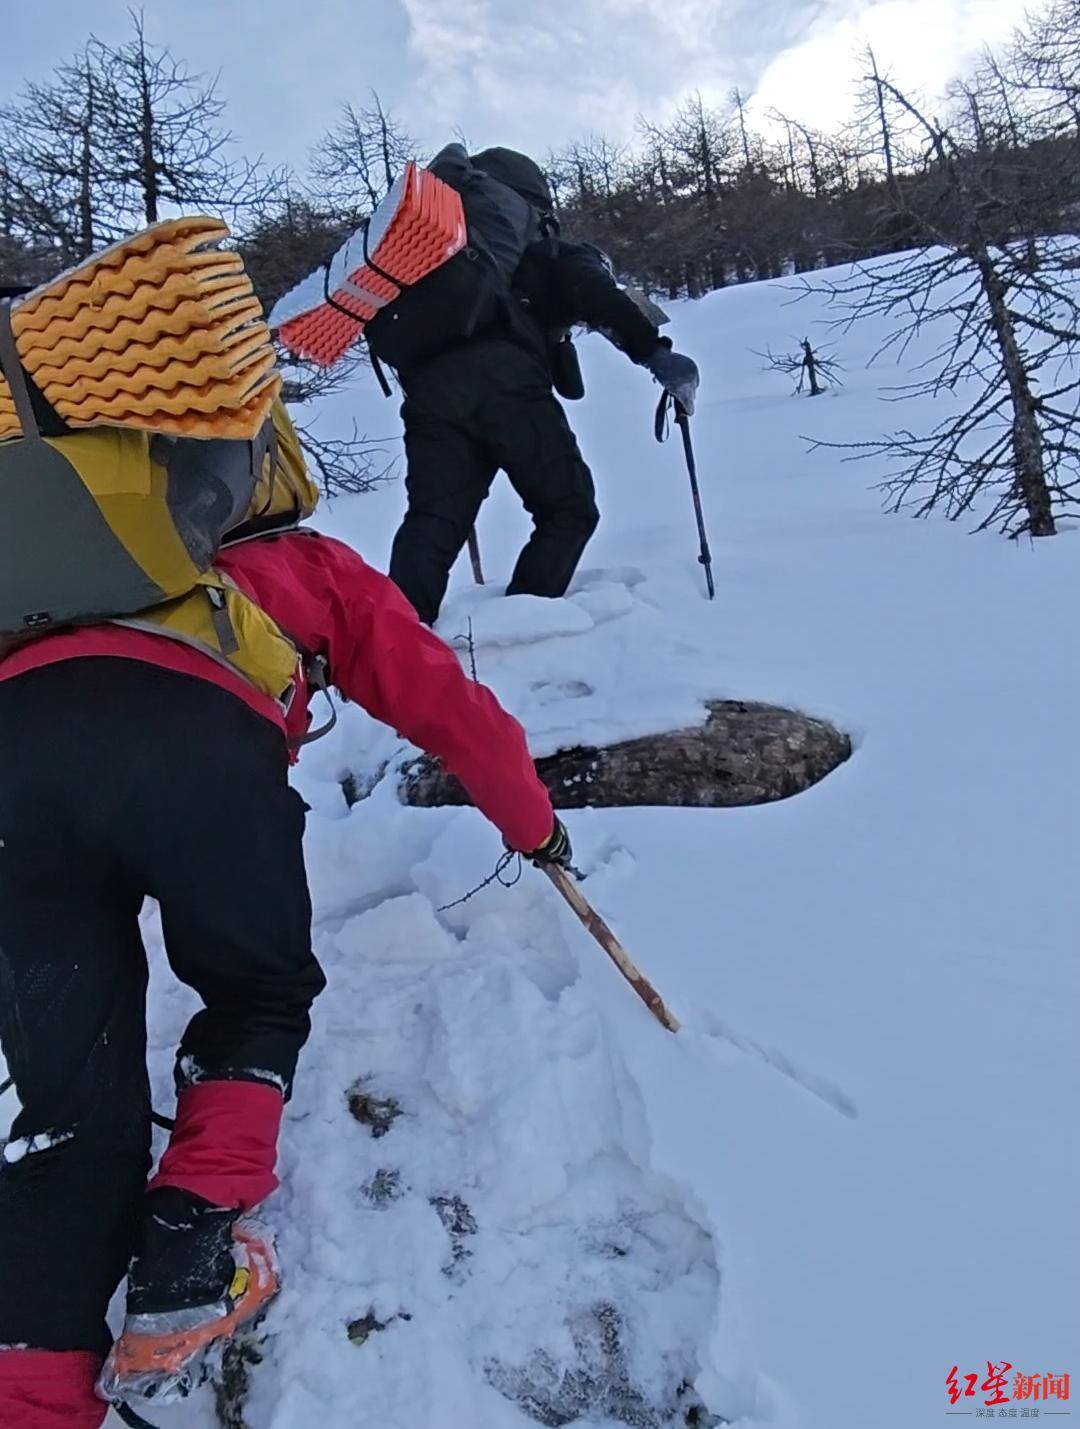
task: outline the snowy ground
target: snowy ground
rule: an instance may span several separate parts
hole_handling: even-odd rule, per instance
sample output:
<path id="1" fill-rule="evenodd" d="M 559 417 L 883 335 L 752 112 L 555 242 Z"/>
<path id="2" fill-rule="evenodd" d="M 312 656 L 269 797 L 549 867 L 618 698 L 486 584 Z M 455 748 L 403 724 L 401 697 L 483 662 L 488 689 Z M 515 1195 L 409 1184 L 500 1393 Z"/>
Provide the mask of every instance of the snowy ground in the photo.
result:
<path id="1" fill-rule="evenodd" d="M 755 810 L 599 810 L 567 816 L 590 894 L 688 1026 L 676 1039 L 654 1024 L 536 873 L 439 914 L 492 868 L 500 840 L 475 812 L 404 810 L 380 771 L 402 744 L 352 707 L 302 766 L 318 949 L 330 978 L 285 1127 L 282 1190 L 270 1206 L 288 1277 L 249 1396 L 249 1428 L 518 1429 L 553 1418 L 551 1393 L 577 1404 L 582 1424 L 670 1426 L 680 1385 L 692 1380 L 711 1412 L 749 1429 L 918 1429 L 944 1421 L 947 1373 L 1005 1361 L 1026 1373 L 1077 1371 L 1078 1171 L 1074 1129 L 1077 888 L 1078 532 L 1032 546 L 881 513 L 870 468 L 807 452 L 799 434 L 857 440 L 900 420 L 876 395 L 897 373 L 862 370 L 881 333 L 855 333 L 839 344 L 847 386 L 815 401 L 797 398 L 749 350 L 788 347 L 824 314 L 773 283 L 732 290 L 677 309 L 673 337 L 702 363 L 705 388 L 694 428 L 719 586 L 715 605 L 705 602 L 679 446 L 653 443 L 650 381 L 595 338 L 582 344 L 591 397 L 572 414 L 596 476 L 605 520 L 568 599 L 545 604 L 472 589 L 462 562 L 440 629 L 451 640 L 472 621 L 480 676 L 528 726 L 536 751 L 669 729 L 700 719 L 706 697 L 767 699 L 831 718 L 856 738 L 855 757 L 807 795 Z M 334 505 L 322 522 L 381 565 L 403 501 L 400 485 Z M 155 957 L 151 1044 L 160 1105 L 168 1106 L 168 1057 L 190 1004 L 161 969 Z M 501 484 L 478 527 L 490 578 L 506 579 L 526 522 Z M 396 411 L 371 386 L 327 407 L 327 429 L 356 415 L 372 436 L 397 433 Z M 359 1084 L 403 1113 L 379 1138 L 349 1115 L 347 1092 Z M 214 1423 L 203 1402 L 158 1416 L 164 1426 Z M 339 783 L 350 771 L 374 789 L 349 813 Z M 370 1314 L 387 1327 L 353 1344 L 346 1326 Z"/>

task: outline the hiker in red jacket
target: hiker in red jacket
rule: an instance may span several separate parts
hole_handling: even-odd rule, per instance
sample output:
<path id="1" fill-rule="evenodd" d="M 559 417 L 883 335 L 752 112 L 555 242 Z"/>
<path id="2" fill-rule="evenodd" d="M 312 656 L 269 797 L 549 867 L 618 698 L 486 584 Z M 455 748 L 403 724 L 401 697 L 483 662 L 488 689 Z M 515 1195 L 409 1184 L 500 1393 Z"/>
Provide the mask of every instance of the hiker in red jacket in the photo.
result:
<path id="1" fill-rule="evenodd" d="M 305 805 L 287 781 L 289 743 L 307 727 L 307 691 L 299 687 L 287 712 L 222 663 L 172 640 L 111 624 L 36 639 L 0 661 L 0 1037 L 22 1107 L 0 1161 L 0 1424 L 16 1429 L 97 1429 L 107 1409 L 93 1388 L 109 1343 L 105 1308 L 129 1265 L 128 1321 L 102 1382 L 118 1398 L 183 1371 L 203 1347 L 257 1312 L 278 1286 L 269 1247 L 239 1219 L 273 1191 L 278 1130 L 323 975 L 311 951 L 309 902 L 301 849 Z M 523 732 L 487 689 L 466 679 L 453 652 L 425 628 L 391 582 L 334 539 L 295 531 L 225 549 L 215 563 L 306 649 L 323 658 L 342 693 L 446 763 L 511 846 L 539 860 L 569 862 L 569 843 L 530 760 Z M 176 1127 L 149 1188 L 151 1110 L 145 1061 L 147 968 L 137 916 L 146 895 L 158 900 L 170 967 L 205 1003 L 185 1031 L 176 1059 Z"/>

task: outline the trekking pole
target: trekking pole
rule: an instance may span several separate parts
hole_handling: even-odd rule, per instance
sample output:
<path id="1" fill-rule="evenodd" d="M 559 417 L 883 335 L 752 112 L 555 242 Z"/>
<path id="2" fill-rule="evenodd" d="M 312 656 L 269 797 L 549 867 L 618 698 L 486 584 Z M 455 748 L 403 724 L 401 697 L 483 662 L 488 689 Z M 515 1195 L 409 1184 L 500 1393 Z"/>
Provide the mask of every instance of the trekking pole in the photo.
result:
<path id="1" fill-rule="evenodd" d="M 658 441 L 665 440 L 668 403 L 674 400 L 675 419 L 681 431 L 686 462 L 689 474 L 700 544 L 698 560 L 704 568 L 709 600 L 715 599 L 715 588 L 712 567 L 712 559 L 707 537 L 690 429 L 689 415 L 683 406 L 665 391 L 661 397 L 656 416 L 655 433 Z"/>
<path id="2" fill-rule="evenodd" d="M 567 870 L 557 865 L 544 863 L 539 865 L 585 927 L 616 965 L 619 971 L 656 1018 L 665 1028 L 674 1033 L 679 1031 L 681 1025 L 652 984 L 636 966 L 611 929 L 588 902 Z"/>
<path id="3" fill-rule="evenodd" d="M 712 560 L 707 537 L 699 488 L 697 478 L 696 463 L 692 444 L 689 415 L 680 404 L 675 402 L 676 420 L 681 430 L 685 455 L 688 469 L 700 543 L 699 562 L 704 566 L 709 599 L 715 599 L 715 588 L 712 567 Z"/>
<path id="4" fill-rule="evenodd" d="M 475 584 L 481 586 L 485 585 L 481 561 L 481 555 L 476 531 L 474 526 L 470 531 L 468 538 L 468 549 L 474 577 Z"/>

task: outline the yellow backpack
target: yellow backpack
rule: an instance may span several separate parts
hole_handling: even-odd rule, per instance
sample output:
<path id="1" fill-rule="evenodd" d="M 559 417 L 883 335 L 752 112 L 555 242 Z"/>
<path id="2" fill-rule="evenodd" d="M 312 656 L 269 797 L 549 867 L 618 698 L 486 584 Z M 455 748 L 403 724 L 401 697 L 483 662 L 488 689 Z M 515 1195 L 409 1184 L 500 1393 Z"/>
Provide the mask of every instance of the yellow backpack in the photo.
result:
<path id="1" fill-rule="evenodd" d="M 257 689 L 284 703 L 291 695 L 299 650 L 266 613 L 213 566 L 227 534 L 256 535 L 292 526 L 313 512 L 319 494 L 305 467 L 296 432 L 279 398 L 254 440 L 180 438 L 112 427 L 70 431 L 28 379 L 14 348 L 7 302 L 0 302 L 0 370 L 11 392 L 22 435 L 0 443 L 0 497 L 6 517 L 0 524 L 0 650 L 68 626 L 115 621 L 192 645 L 244 675 Z"/>
<path id="2" fill-rule="evenodd" d="M 277 699 L 288 700 L 299 657 L 311 657 L 223 573 L 211 566 L 186 594 L 115 623 L 152 631 L 189 643 L 240 670 L 254 685 Z M 306 467 L 298 436 L 280 398 L 274 404 L 266 430 L 252 446 L 253 483 L 247 508 L 240 522 L 233 522 L 219 540 L 219 549 L 295 527 L 314 512 L 320 494 Z M 216 446 L 248 445 L 169 438 L 172 453 L 161 452 L 174 476 L 186 473 L 185 490 L 199 486 L 197 473 L 205 470 Z"/>

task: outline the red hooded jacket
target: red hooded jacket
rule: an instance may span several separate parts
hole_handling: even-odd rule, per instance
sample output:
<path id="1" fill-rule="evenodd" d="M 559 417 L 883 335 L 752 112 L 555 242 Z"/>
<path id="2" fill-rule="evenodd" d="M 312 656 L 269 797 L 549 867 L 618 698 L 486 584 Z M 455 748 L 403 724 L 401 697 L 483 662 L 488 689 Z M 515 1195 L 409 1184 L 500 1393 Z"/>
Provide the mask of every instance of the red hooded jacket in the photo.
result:
<path id="1" fill-rule="evenodd" d="M 217 565 L 311 652 L 327 657 L 334 685 L 371 714 L 443 761 L 512 846 L 527 852 L 545 842 L 553 827 L 553 809 L 530 759 L 523 730 L 486 688 L 466 678 L 453 651 L 421 624 L 415 612 L 393 584 L 342 543 L 325 537 L 296 532 L 242 544 L 219 555 Z M 215 1082 L 185 1089 L 178 1102 L 177 1126 L 153 1184 L 184 1185 L 218 1204 L 250 1207 L 273 1189 L 275 1148 L 283 1103 L 276 1091 L 253 1083 Z M 102 624 L 45 637 L 0 660 L 0 681 L 64 659 L 103 655 L 138 660 L 195 676 L 227 689 L 290 736 L 302 735 L 308 724 L 307 691 L 301 680 L 287 717 L 275 703 L 209 657 L 167 638 Z M 98 1429 L 107 1410 L 92 1388 L 100 1361 L 97 1354 L 4 1348 L 0 1356 L 0 1423 L 21 1429 Z"/>
<path id="2" fill-rule="evenodd" d="M 477 807 L 497 826 L 510 846 L 527 852 L 549 838 L 554 818 L 550 799 L 533 766 L 522 729 L 485 686 L 469 681 L 451 649 L 422 624 L 394 584 L 341 542 L 315 533 L 294 532 L 241 544 L 220 554 L 215 564 L 312 653 L 327 657 L 334 686 L 367 712 L 443 762 L 465 787 Z M 307 691 L 300 681 L 287 718 L 273 701 L 207 656 L 167 638 L 101 624 L 57 634 L 26 645 L 0 661 L 0 681 L 61 660 L 89 656 L 112 656 L 134 659 L 202 678 L 229 690 L 292 737 L 302 734 L 308 725 Z"/>

